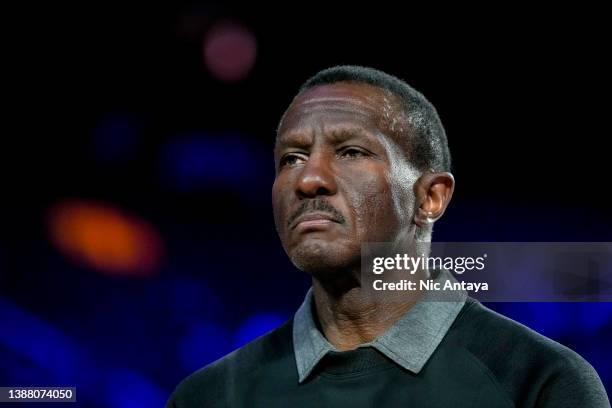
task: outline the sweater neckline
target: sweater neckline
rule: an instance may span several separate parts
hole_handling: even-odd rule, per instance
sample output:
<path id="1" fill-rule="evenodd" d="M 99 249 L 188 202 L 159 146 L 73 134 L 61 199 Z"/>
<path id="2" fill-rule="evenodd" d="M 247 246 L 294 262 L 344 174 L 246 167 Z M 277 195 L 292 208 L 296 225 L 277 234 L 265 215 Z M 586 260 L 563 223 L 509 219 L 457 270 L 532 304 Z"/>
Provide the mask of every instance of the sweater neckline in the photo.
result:
<path id="1" fill-rule="evenodd" d="M 345 351 L 330 351 L 322 358 L 318 367 L 319 372 L 335 375 L 352 374 L 367 370 L 376 367 L 389 364 L 390 360 L 373 347 L 367 346 Z"/>

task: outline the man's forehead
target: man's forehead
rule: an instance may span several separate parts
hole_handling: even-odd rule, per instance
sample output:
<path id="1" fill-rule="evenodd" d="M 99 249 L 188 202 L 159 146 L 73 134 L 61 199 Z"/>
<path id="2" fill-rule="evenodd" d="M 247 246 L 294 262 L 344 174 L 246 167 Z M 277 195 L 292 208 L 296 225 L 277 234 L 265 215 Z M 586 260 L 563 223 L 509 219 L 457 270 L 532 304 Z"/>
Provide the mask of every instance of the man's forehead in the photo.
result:
<path id="1" fill-rule="evenodd" d="M 332 105 L 342 103 L 364 105 L 370 105 L 373 107 L 381 107 L 381 105 L 390 105 L 393 101 L 393 96 L 390 92 L 366 83 L 350 82 L 337 82 L 337 83 L 318 85 L 303 92 L 295 98 L 290 107 L 297 107 L 305 105 L 330 104 Z"/>
<path id="2" fill-rule="evenodd" d="M 319 85 L 305 91 L 296 97 L 284 115 L 279 131 L 279 135 L 289 128 L 303 125 L 304 121 L 315 116 L 320 120 L 325 117 L 330 120 L 334 118 L 343 117 L 343 121 L 351 118 L 356 122 L 364 123 L 369 122 L 383 128 L 394 117 L 399 116 L 397 99 L 390 92 L 368 84 L 358 83 L 339 82 L 331 84 Z"/>

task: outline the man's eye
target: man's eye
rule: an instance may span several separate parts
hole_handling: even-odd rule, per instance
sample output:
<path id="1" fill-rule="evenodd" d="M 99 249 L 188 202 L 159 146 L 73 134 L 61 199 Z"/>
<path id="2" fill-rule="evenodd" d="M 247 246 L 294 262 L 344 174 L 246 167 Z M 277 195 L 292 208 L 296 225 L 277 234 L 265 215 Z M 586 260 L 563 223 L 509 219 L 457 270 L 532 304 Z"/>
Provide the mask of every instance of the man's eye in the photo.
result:
<path id="1" fill-rule="evenodd" d="M 341 151 L 341 156 L 344 157 L 355 158 L 363 156 L 367 156 L 365 152 L 359 149 L 355 148 L 347 148 Z"/>
<path id="2" fill-rule="evenodd" d="M 304 161 L 306 159 L 300 155 L 294 154 L 289 154 L 280 159 L 280 164 L 279 162 L 280 167 L 288 166 L 300 163 L 303 159 Z"/>

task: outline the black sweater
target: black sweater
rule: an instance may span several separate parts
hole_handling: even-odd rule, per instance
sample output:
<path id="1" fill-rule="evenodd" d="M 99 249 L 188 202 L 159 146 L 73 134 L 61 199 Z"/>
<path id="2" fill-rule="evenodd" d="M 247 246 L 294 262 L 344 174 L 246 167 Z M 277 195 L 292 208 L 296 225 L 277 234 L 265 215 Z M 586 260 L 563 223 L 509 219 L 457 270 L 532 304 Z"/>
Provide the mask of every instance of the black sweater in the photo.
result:
<path id="1" fill-rule="evenodd" d="M 396 407 L 555 407 L 611 407 L 604 388 L 591 365 L 571 350 L 523 326 L 488 309 L 475 300 L 469 298 L 445 337 L 420 373 L 414 374 L 400 367 L 373 348 L 368 347 L 342 352 L 330 352 L 320 362 L 305 382 L 299 385 L 292 341 L 292 320 L 221 359 L 196 372 L 181 382 L 168 401 L 167 408 L 214 407 Z"/>

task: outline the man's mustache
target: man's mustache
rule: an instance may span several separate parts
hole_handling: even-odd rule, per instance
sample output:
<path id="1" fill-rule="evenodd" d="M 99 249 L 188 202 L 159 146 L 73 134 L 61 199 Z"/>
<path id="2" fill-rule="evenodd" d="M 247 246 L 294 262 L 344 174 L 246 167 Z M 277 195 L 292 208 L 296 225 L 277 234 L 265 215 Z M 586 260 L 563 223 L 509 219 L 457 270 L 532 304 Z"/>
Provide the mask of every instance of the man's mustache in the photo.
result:
<path id="1" fill-rule="evenodd" d="M 342 224 L 345 223 L 345 219 L 339 210 L 338 210 L 325 200 L 319 199 L 312 199 L 314 200 L 303 201 L 295 212 L 288 218 L 287 223 L 288 227 L 300 216 L 306 213 L 318 211 L 325 212 L 331 214 L 337 222 Z"/>

